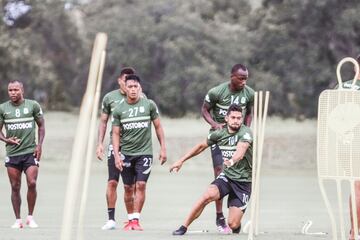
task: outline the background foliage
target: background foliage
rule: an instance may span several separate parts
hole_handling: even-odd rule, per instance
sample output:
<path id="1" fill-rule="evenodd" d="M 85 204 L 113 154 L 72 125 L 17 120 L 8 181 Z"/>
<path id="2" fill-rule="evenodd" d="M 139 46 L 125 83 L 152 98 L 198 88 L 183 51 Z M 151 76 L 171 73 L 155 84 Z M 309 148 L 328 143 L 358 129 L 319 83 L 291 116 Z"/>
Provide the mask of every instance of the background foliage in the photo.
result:
<path id="1" fill-rule="evenodd" d="M 9 79 L 20 78 L 26 83 L 26 96 L 37 99 L 50 109 L 69 109 L 79 106 L 86 82 L 92 44 L 95 34 L 99 31 L 106 32 L 109 37 L 103 94 L 118 87 L 116 81 L 120 67 L 132 65 L 144 81 L 143 87 L 148 96 L 157 102 L 162 112 L 175 118 L 190 113 L 198 113 L 206 91 L 217 84 L 228 80 L 231 66 L 237 62 L 246 64 L 250 71 L 249 85 L 257 90 L 271 90 L 270 113 L 282 116 L 302 118 L 316 116 L 318 94 L 323 90 L 336 84 L 335 68 L 339 60 L 346 56 L 355 56 L 359 53 L 360 39 L 360 20 L 356 10 L 360 8 L 360 2 L 355 0 L 303 0 L 266 0 L 256 3 L 244 0 L 159 0 L 155 1 L 139 0 L 94 0 L 80 3 L 75 1 L 67 2 L 53 0 L 39 1 L 31 1 L 31 24 L 26 27 L 8 27 L 2 21 L 0 28 L 0 100 L 7 100 L 6 84 Z M 352 67 L 347 65 L 344 72 L 345 79 L 351 79 Z"/>

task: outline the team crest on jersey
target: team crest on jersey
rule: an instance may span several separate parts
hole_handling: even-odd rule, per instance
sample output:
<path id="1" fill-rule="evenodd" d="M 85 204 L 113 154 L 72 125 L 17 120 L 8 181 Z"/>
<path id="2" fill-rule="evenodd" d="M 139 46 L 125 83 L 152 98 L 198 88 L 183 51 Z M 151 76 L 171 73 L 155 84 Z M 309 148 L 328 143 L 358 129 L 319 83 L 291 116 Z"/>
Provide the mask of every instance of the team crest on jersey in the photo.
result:
<path id="1" fill-rule="evenodd" d="M 139 107 L 139 112 L 142 113 L 146 112 L 145 111 L 145 108 L 142 106 Z"/>
<path id="2" fill-rule="evenodd" d="M 23 114 L 28 114 L 29 112 L 28 108 L 24 108 L 23 112 L 25 113 Z"/>
<path id="3" fill-rule="evenodd" d="M 251 137 L 249 133 L 245 133 L 243 137 L 243 138 L 247 140 L 251 140 Z"/>
<path id="4" fill-rule="evenodd" d="M 240 102 L 243 104 L 246 102 L 246 98 L 244 97 L 242 97 Z"/>

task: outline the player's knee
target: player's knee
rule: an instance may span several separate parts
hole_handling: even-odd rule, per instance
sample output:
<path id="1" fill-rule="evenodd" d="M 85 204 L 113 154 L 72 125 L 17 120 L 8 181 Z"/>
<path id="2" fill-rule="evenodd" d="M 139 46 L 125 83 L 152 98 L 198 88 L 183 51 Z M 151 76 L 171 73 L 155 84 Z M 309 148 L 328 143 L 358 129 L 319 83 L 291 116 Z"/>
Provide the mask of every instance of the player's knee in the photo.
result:
<path id="1" fill-rule="evenodd" d="M 240 226 L 240 222 L 237 220 L 233 219 L 229 219 L 228 222 L 228 226 L 232 229 L 236 229 Z"/>
<path id="2" fill-rule="evenodd" d="M 136 189 L 140 191 L 145 191 L 146 189 L 146 182 L 140 181 L 142 182 L 136 182 Z"/>
<path id="3" fill-rule="evenodd" d="M 134 185 L 124 185 L 124 190 L 125 194 L 131 194 L 132 195 L 134 191 L 135 187 Z"/>
<path id="4" fill-rule="evenodd" d="M 213 187 L 209 187 L 209 188 L 205 193 L 203 196 L 203 200 L 207 203 L 214 201 L 218 199 L 218 194 L 217 189 L 216 189 Z"/>
<path id="5" fill-rule="evenodd" d="M 108 188 L 112 190 L 116 190 L 117 186 L 118 186 L 118 182 L 114 180 L 110 180 L 109 182 L 108 180 Z"/>
<path id="6" fill-rule="evenodd" d="M 21 187 L 21 183 L 19 182 L 15 182 L 11 183 L 11 188 L 13 192 L 19 192 Z"/>
<path id="7" fill-rule="evenodd" d="M 28 189 L 36 189 L 36 181 L 34 178 L 33 180 L 29 180 L 27 184 L 28 185 Z"/>

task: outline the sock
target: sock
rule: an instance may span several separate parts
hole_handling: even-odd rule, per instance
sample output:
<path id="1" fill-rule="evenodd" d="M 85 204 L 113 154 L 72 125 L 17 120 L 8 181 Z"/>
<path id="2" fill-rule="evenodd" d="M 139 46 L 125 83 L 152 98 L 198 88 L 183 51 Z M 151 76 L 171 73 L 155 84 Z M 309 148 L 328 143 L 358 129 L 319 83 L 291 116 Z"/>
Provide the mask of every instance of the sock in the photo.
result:
<path id="1" fill-rule="evenodd" d="M 129 221 L 133 219 L 133 214 L 131 213 L 132 214 L 128 214 L 128 219 Z"/>
<path id="2" fill-rule="evenodd" d="M 114 219 L 115 213 L 115 208 L 108 208 L 108 214 L 109 220 L 114 220 L 115 222 L 115 217 Z"/>
<path id="3" fill-rule="evenodd" d="M 221 213 L 216 213 L 216 219 L 224 218 L 223 212 L 219 212 Z"/>
<path id="4" fill-rule="evenodd" d="M 185 232 L 187 231 L 187 227 L 186 227 L 182 225 L 180 225 L 182 226 L 178 229 Z"/>
<path id="5" fill-rule="evenodd" d="M 140 213 L 136 213 L 136 212 L 132 214 L 133 219 L 135 219 L 139 220 L 140 218 Z"/>

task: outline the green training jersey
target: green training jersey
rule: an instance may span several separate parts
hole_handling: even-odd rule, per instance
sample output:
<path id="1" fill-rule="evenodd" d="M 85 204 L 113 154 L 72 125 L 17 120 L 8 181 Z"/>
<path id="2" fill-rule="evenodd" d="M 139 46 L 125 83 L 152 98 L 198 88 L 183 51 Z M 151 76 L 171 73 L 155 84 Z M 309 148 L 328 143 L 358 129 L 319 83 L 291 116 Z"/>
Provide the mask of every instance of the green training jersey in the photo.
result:
<path id="1" fill-rule="evenodd" d="M 106 94 L 103 99 L 102 104 L 102 113 L 106 114 L 110 116 L 111 116 L 113 111 L 114 111 L 115 107 L 126 99 L 126 95 L 121 93 L 119 89 L 117 89 Z M 112 130 L 110 130 L 110 140 L 112 135 Z"/>
<path id="2" fill-rule="evenodd" d="M 343 88 L 347 89 L 351 89 L 351 88 L 353 81 L 354 80 L 349 80 L 345 82 L 343 82 Z M 352 88 L 355 90 L 360 90 L 360 80 L 357 80 L 355 83 L 354 87 Z"/>
<path id="3" fill-rule="evenodd" d="M 243 117 L 245 117 L 248 109 L 253 106 L 254 98 L 254 90 L 246 85 L 244 88 L 239 91 L 234 92 L 230 90 L 230 87 L 228 82 L 219 85 L 209 90 L 209 91 L 205 97 L 204 102 L 208 103 L 211 107 L 213 120 L 219 123 L 225 123 L 225 117 L 229 106 L 234 103 L 240 105 L 242 109 L 242 113 Z"/>
<path id="4" fill-rule="evenodd" d="M 156 104 L 152 100 L 145 98 L 141 97 L 137 103 L 133 104 L 129 104 L 126 100 L 121 103 L 114 109 L 112 118 L 112 122 L 113 126 L 120 126 L 121 130 L 120 144 L 121 148 L 121 152 L 125 155 L 135 156 L 142 155 L 152 155 L 152 147 L 151 124 L 152 121 L 159 117 L 159 113 Z"/>
<path id="5" fill-rule="evenodd" d="M 30 153 L 34 152 L 36 144 L 35 138 L 35 134 L 36 130 L 35 121 L 43 117 L 43 113 L 41 108 L 39 104 L 33 100 L 25 99 L 20 105 L 16 106 L 10 100 L 0 105 L 0 123 L 5 125 L 6 133 L 6 138 L 15 137 L 21 140 L 19 145 L 6 145 L 6 151 L 8 156 L 16 156 Z"/>
<path id="6" fill-rule="evenodd" d="M 210 146 L 217 143 L 221 151 L 223 159 L 224 158 L 230 159 L 234 154 L 236 150 L 237 144 L 240 142 L 246 142 L 251 143 L 245 154 L 243 158 L 230 167 L 224 167 L 223 171 L 226 176 L 233 180 L 240 182 L 251 182 L 252 176 L 252 145 L 253 139 L 251 129 L 246 126 L 243 123 L 240 128 L 237 132 L 233 133 L 229 133 L 227 128 L 222 129 L 214 131 L 208 135 L 207 144 Z"/>

